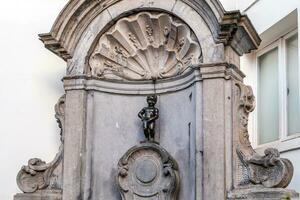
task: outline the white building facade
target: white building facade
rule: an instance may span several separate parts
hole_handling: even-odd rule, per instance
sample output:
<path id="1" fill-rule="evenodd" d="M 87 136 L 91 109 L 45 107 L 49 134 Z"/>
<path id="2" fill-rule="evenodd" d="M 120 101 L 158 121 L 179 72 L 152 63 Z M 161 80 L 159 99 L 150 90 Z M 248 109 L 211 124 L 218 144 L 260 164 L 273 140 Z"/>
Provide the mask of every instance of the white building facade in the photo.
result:
<path id="1" fill-rule="evenodd" d="M 300 18 L 299 14 L 300 4 L 300 0 L 273 1 L 275 0 L 223 0 L 222 2 L 226 10 L 234 10 L 238 9 L 242 12 L 248 15 L 261 38 L 262 42 L 259 49 L 241 58 L 241 66 L 242 70 L 246 75 L 245 82 L 253 88 L 256 98 L 256 108 L 249 121 L 249 132 L 253 146 L 260 152 L 269 147 L 274 147 L 279 149 L 281 156 L 290 159 L 294 165 L 294 177 L 289 187 L 300 192 L 300 68 L 299 61 L 300 57 L 298 33 L 299 33 Z"/>

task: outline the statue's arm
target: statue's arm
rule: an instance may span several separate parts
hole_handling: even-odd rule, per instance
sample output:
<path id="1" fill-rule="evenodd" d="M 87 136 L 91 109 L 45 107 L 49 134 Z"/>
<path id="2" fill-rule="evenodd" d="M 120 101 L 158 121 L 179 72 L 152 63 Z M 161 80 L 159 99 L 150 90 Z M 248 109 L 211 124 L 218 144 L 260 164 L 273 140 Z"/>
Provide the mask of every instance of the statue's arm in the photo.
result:
<path id="1" fill-rule="evenodd" d="M 155 109 L 155 113 L 154 116 L 149 119 L 150 122 L 151 120 L 151 122 L 159 118 L 159 110 L 157 109 Z"/>
<path id="2" fill-rule="evenodd" d="M 138 114 L 138 117 L 142 119 L 145 112 L 145 111 L 144 107 Z"/>
<path id="3" fill-rule="evenodd" d="M 156 108 L 155 111 L 155 119 L 158 119 L 159 117 L 159 109 Z"/>

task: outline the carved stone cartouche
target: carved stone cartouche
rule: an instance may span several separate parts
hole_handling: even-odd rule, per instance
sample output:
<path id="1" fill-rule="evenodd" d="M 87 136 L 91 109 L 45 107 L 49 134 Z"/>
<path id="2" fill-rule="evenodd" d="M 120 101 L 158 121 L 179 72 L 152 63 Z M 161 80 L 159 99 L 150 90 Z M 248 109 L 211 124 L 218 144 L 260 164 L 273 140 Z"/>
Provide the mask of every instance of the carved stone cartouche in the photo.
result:
<path id="1" fill-rule="evenodd" d="M 148 96 L 147 99 L 148 107 L 143 108 L 139 113 L 138 116 L 142 121 L 143 123 L 143 127 L 145 136 L 148 141 L 154 141 L 155 135 L 155 119 L 156 121 L 159 117 L 159 111 L 155 106 L 155 105 L 157 101 L 157 96 L 155 95 L 151 95 L 153 96 Z"/>
<path id="2" fill-rule="evenodd" d="M 53 161 L 49 163 L 47 163 L 37 158 L 30 159 L 27 166 L 23 166 L 19 172 L 17 176 L 17 183 L 19 188 L 25 193 L 33 193 L 39 190 L 61 190 L 62 188 L 61 184 L 62 184 L 60 179 L 62 178 L 61 169 L 59 166 L 61 164 L 63 152 L 63 139 L 64 115 L 65 99 L 65 95 L 63 95 L 55 106 L 55 113 L 56 111 L 55 117 L 58 123 L 61 130 L 61 140 L 62 142 L 60 148 L 59 146 L 59 151 L 56 155 Z"/>
<path id="3" fill-rule="evenodd" d="M 249 113 L 253 111 L 255 107 L 255 98 L 252 90 L 250 86 L 247 86 L 242 83 L 235 83 L 238 89 L 239 97 L 238 113 L 240 121 L 239 126 L 239 134 L 238 145 L 236 151 L 244 169 L 243 179 L 240 183 L 241 186 L 250 185 L 262 185 L 269 188 L 283 188 L 287 187 L 291 180 L 293 175 L 293 166 L 291 162 L 287 159 L 280 158 L 280 154 L 278 150 L 273 148 L 269 148 L 265 150 L 265 155 L 263 156 L 260 155 L 253 149 L 249 140 L 248 127 L 248 121 Z"/>
<path id="4" fill-rule="evenodd" d="M 177 18 L 166 13 L 150 12 L 139 12 L 141 13 L 122 18 L 112 27 L 105 33 L 101 36 L 95 48 L 91 50 L 91 55 L 89 58 L 89 65 L 91 74 L 102 78 L 110 79 L 133 80 L 153 80 L 172 77 L 178 75 L 188 72 L 191 67 L 202 62 L 202 54 L 200 45 L 195 35 L 186 24 Z"/>
<path id="5" fill-rule="evenodd" d="M 123 200 L 130 200 L 137 199 L 144 200 L 161 199 L 176 200 L 179 189 L 179 178 L 178 165 L 168 152 L 159 145 L 151 142 L 147 142 L 140 145 L 135 146 L 128 150 L 119 161 L 118 166 L 117 183 Z"/>

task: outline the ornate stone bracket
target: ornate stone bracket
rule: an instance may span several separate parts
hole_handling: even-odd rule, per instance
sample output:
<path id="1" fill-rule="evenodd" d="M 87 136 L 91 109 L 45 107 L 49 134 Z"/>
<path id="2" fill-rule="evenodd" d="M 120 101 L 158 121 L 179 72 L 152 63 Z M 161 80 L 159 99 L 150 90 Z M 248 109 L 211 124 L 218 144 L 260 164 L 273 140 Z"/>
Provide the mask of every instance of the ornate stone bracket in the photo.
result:
<path id="1" fill-rule="evenodd" d="M 276 149 L 270 148 L 265 150 L 265 154 L 266 155 L 262 156 L 255 152 L 251 145 L 249 140 L 248 127 L 248 120 L 249 114 L 254 110 L 255 106 L 255 98 L 252 90 L 250 86 L 247 86 L 242 83 L 236 83 L 238 90 L 239 94 L 238 113 L 240 122 L 239 123 L 239 132 L 238 145 L 236 151 L 244 169 L 245 174 L 243 175 L 243 179 L 239 185 L 247 185 L 251 184 L 258 185 L 262 185 L 269 188 L 283 188 L 287 187 L 291 180 L 293 175 L 293 166 L 291 162 L 286 159 L 280 158 L 280 152 Z"/>
<path id="2" fill-rule="evenodd" d="M 152 142 L 148 142 L 135 146 L 128 150 L 118 163 L 118 168 L 117 181 L 121 195 L 123 200 L 142 199 L 163 199 L 176 200 L 179 189 L 179 177 L 178 166 L 176 162 L 167 151 L 157 144 Z"/>
<path id="3" fill-rule="evenodd" d="M 19 188 L 25 193 L 32 193 L 36 192 L 40 190 L 45 190 L 49 189 L 54 190 L 61 190 L 61 165 L 60 167 L 63 154 L 63 141 L 64 119 L 65 95 L 63 95 L 55 106 L 55 117 L 61 130 L 61 140 L 62 142 L 60 148 L 59 146 L 59 151 L 56 155 L 53 161 L 49 163 L 47 163 L 38 158 L 34 158 L 29 160 L 27 166 L 23 166 L 19 172 L 17 176 L 17 183 Z"/>

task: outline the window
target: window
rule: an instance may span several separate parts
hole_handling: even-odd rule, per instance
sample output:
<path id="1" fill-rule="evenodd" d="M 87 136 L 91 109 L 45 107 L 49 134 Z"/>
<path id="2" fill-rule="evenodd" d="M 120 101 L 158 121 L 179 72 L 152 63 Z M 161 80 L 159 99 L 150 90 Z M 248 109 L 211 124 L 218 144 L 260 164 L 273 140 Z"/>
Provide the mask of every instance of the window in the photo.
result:
<path id="1" fill-rule="evenodd" d="M 259 73 L 258 104 L 258 131 L 259 135 L 258 139 L 258 143 L 261 144 L 274 141 L 279 138 L 279 128 L 278 124 L 279 118 L 279 108 L 278 99 L 279 95 L 278 84 L 278 47 L 269 51 L 258 58 L 259 69 Z"/>
<path id="2" fill-rule="evenodd" d="M 286 44 L 287 66 L 287 108 L 288 130 L 288 135 L 292 135 L 295 134 L 300 133 L 300 114 L 299 81 L 299 74 L 298 41 L 298 35 L 294 35 L 286 40 Z"/>
<path id="3" fill-rule="evenodd" d="M 278 141 L 282 141 L 297 137 L 300 137 L 300 80 L 298 34 L 295 30 L 286 35 L 257 53 L 257 111 L 256 115 L 257 125 L 257 131 L 256 142 L 258 146 L 269 143 Z"/>

